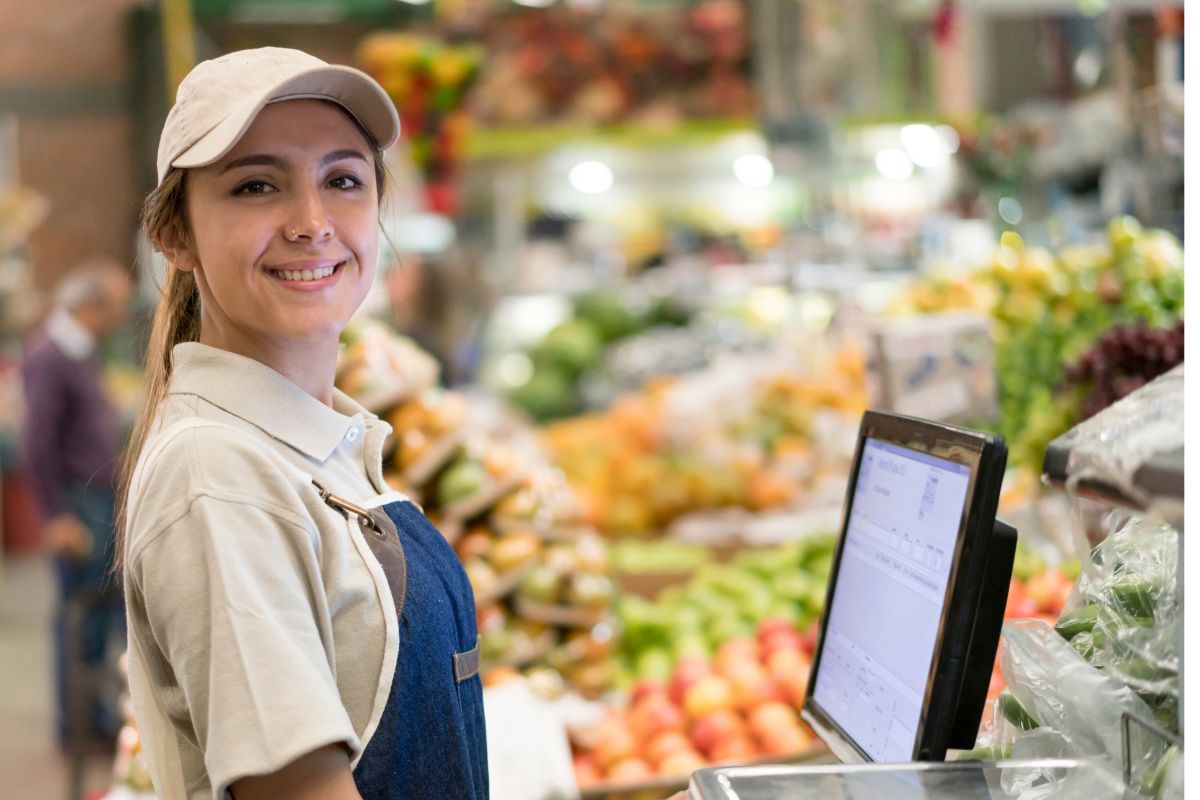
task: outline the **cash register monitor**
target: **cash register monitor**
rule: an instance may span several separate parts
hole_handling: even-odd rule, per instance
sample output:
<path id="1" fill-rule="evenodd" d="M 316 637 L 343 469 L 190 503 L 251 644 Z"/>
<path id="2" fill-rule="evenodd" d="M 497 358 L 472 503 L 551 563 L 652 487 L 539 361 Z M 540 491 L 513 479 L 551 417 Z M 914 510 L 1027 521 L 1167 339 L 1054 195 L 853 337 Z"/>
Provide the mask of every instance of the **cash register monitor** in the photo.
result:
<path id="1" fill-rule="evenodd" d="M 994 522 L 1006 451 L 1001 437 L 896 415 L 868 412 L 863 419 L 844 515 L 804 711 L 806 717 L 843 759 L 888 762 L 942 759 L 948 747 L 972 747 L 996 648 L 1011 569 L 1015 532 Z"/>

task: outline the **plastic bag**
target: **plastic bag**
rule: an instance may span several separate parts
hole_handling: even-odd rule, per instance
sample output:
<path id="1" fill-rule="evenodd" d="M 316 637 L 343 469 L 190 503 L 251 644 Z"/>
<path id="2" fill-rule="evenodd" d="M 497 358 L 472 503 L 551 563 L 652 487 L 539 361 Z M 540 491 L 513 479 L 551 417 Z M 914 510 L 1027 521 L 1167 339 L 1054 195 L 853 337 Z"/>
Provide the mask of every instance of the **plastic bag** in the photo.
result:
<path id="1" fill-rule="evenodd" d="M 1029 732 L 1047 745 L 1042 752 L 1029 752 L 1028 744 L 1021 746 L 1022 733 L 1014 738 L 1014 757 L 1020 747 L 1022 757 L 1053 756 L 1105 756 L 1119 761 L 1121 757 L 1121 715 L 1125 710 L 1149 719 L 1151 710 L 1127 685 L 1092 666 L 1050 625 L 1040 620 L 1013 620 L 1005 624 L 1000 666 L 1011 694 L 1038 727 Z M 1066 753 L 1058 741 L 1047 736 L 1043 728 L 1058 733 L 1066 744 Z"/>
<path id="2" fill-rule="evenodd" d="M 1086 556 L 1091 569 L 1085 569 L 1055 628 L 1088 663 L 1130 687 L 1152 709 L 1149 719 L 1171 734 L 1179 733 L 1178 708 L 1182 612 L 1179 589 L 1178 533 L 1168 525 L 1150 522 L 1135 516 L 1112 514 L 1110 536 Z"/>
<path id="3" fill-rule="evenodd" d="M 1083 557 L 1088 563 L 1055 627 L 1037 620 L 1013 620 L 1005 625 L 1001 651 L 1001 669 L 1008 687 L 997 702 L 996 724 L 987 733 L 990 745 L 1004 747 L 1003 755 L 1018 758 L 1097 756 L 1116 764 L 1124 763 L 1122 716 L 1127 713 L 1172 735 L 1178 735 L 1179 670 L 1182 615 L 1179 590 L 1178 535 L 1170 526 L 1117 512 L 1110 516 L 1110 535 Z M 1179 797 L 1177 760 L 1171 740 L 1135 724 L 1130 726 L 1129 749 L 1132 781 L 1151 797 Z"/>

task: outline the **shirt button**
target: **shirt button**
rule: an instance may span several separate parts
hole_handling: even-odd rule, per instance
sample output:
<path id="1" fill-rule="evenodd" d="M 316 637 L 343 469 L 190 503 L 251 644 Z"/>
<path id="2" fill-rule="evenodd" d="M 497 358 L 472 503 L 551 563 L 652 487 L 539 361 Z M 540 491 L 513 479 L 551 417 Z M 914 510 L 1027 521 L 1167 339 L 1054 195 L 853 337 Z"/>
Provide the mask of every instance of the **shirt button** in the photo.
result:
<path id="1" fill-rule="evenodd" d="M 359 435 L 359 430 L 356 428 L 351 428 L 346 435 L 346 439 L 350 442 L 354 442 L 358 439 Z"/>

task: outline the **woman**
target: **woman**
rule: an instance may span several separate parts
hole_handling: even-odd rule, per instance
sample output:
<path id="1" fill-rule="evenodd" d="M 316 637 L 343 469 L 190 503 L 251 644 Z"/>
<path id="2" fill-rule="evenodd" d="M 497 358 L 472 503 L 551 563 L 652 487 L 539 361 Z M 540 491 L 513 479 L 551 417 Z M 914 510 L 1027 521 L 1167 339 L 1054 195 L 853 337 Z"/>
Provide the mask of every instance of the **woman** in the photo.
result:
<path id="1" fill-rule="evenodd" d="M 147 399 L 128 461 L 122 555 L 130 634 L 129 685 L 152 777 L 162 798 L 486 798 L 488 780 L 473 594 L 454 552 L 414 505 L 385 486 L 380 455 L 390 428 L 333 387 L 339 332 L 365 297 L 376 266 L 379 202 L 385 188 L 382 152 L 398 138 L 397 113 L 380 87 L 366 75 L 292 50 L 266 48 L 234 53 L 198 65 L 182 83 L 160 139 L 157 187 L 145 203 L 144 228 L 171 266 L 155 317 L 147 362 Z"/>

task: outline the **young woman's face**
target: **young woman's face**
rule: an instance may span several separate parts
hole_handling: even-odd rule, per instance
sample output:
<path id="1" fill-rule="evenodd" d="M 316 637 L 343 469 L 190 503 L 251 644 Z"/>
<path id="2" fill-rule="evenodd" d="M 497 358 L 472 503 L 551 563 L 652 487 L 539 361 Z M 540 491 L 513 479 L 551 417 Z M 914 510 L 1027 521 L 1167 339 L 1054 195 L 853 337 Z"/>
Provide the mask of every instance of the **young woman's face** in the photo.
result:
<path id="1" fill-rule="evenodd" d="M 363 300 L 371 284 L 377 259 L 378 203 L 373 153 L 362 133 L 345 113 L 331 104 L 314 100 L 293 100 L 266 106 L 232 151 L 211 166 L 191 170 L 187 177 L 188 211 L 192 242 L 176 265 L 194 269 L 202 299 L 202 340 L 236 351 L 326 341 L 337 336 Z"/>

